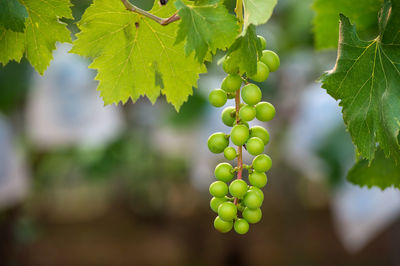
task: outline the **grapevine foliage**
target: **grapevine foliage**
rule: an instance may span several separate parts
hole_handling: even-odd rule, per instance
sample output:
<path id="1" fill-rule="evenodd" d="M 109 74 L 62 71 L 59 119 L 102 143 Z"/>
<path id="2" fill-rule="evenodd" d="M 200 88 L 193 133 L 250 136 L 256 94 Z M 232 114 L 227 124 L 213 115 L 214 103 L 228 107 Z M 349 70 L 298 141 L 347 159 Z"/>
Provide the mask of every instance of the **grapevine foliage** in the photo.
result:
<path id="1" fill-rule="evenodd" d="M 6 1 L 1 1 L 0 4 L 0 24 L 2 24 L 3 25 L 5 29 L 11 30 L 17 32 L 23 32 L 23 31 L 25 27 L 24 22 L 25 24 L 25 19 L 28 15 L 28 14 L 25 7 L 16 0 L 8 0 Z"/>
<path id="2" fill-rule="evenodd" d="M 313 20 L 315 37 L 315 42 L 316 48 L 320 49 L 337 48 L 338 46 L 338 38 L 339 34 L 338 19 L 340 13 L 344 14 L 352 20 L 357 26 L 358 31 L 364 35 L 369 35 L 369 33 L 377 30 L 378 26 L 377 19 L 377 15 L 384 0 L 359 0 L 355 1 L 341 0 L 315 0 L 312 8 L 316 11 L 316 15 Z"/>
<path id="3" fill-rule="evenodd" d="M 277 0 L 243 0 L 244 10 L 244 24 L 245 28 L 252 24 L 257 26 L 266 23 L 271 16 L 274 8 L 277 3 Z"/>
<path id="4" fill-rule="evenodd" d="M 25 6 L 28 15 L 24 21 L 24 32 L 13 31 L 11 24 L 5 24 L 0 19 L 0 63 L 4 65 L 8 63 L 11 59 L 19 62 L 24 54 L 31 64 L 42 75 L 52 59 L 52 52 L 56 47 L 56 42 L 71 42 L 70 33 L 65 24 L 62 23 L 58 20 L 63 17 L 66 18 L 72 18 L 70 7 L 70 2 L 66 0 L 19 0 L 19 3 Z M 9 7 L 18 5 L 15 0 L 2 0 L 3 5 L 8 5 Z M 2 17 L 14 16 L 9 9 L 2 9 Z M 17 14 L 25 16 L 24 11 L 19 11 Z M 22 29 L 17 26 L 17 31 Z M 18 10 L 23 10 L 20 6 Z"/>

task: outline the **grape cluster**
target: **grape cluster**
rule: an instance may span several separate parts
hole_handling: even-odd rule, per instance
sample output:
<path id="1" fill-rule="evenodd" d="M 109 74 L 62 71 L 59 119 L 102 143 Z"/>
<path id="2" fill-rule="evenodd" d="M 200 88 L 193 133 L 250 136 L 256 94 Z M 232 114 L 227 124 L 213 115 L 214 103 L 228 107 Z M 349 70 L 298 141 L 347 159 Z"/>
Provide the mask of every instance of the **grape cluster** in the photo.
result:
<path id="1" fill-rule="evenodd" d="M 210 185 L 209 192 L 213 197 L 210 202 L 211 209 L 218 214 L 214 221 L 214 228 L 223 233 L 228 232 L 233 228 L 239 234 L 244 234 L 248 232 L 250 224 L 261 221 L 262 213 L 260 208 L 264 199 L 264 195 L 261 189 L 267 184 L 267 175 L 265 174 L 272 166 L 271 158 L 262 152 L 269 141 L 269 132 L 261 126 L 250 127 L 248 123 L 254 119 L 265 122 L 272 120 L 275 115 L 275 109 L 272 104 L 262 101 L 262 94 L 260 88 L 256 85 L 248 82 L 249 79 L 258 82 L 264 82 L 268 77 L 270 72 L 276 71 L 281 63 L 277 54 L 270 50 L 264 50 L 257 63 L 257 72 L 252 76 L 240 75 L 238 67 L 227 63 L 226 58 L 223 63 L 223 69 L 228 74 L 223 81 L 220 89 L 213 90 L 209 95 L 209 102 L 216 107 L 223 107 L 228 99 L 235 98 L 235 107 L 231 106 L 225 108 L 222 112 L 221 118 L 223 123 L 232 128 L 230 134 L 219 132 L 212 134 L 208 140 L 208 149 L 214 153 L 223 153 L 226 160 L 233 160 L 237 158 L 238 166 L 234 167 L 229 163 L 221 163 L 216 166 L 214 173 L 217 180 Z M 255 156 L 250 166 L 242 163 L 242 147 L 246 149 L 249 154 Z M 242 177 L 243 168 L 248 171 L 248 184 Z M 264 49 L 267 43 L 263 37 L 257 36 Z M 237 146 L 237 150 L 229 145 L 230 141 Z M 240 101 L 240 94 L 242 99 L 244 103 Z M 242 88 L 242 82 L 246 83 Z"/>

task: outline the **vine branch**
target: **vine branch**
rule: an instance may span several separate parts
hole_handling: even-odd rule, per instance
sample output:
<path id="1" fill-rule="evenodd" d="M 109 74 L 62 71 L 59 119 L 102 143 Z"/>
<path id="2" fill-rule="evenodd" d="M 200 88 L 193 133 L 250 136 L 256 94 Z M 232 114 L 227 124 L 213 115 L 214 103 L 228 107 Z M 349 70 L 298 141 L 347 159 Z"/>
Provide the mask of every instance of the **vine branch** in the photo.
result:
<path id="1" fill-rule="evenodd" d="M 171 17 L 167 18 L 161 18 L 151 13 L 139 8 L 132 4 L 127 0 L 121 0 L 127 10 L 137 13 L 151 19 L 156 22 L 163 26 L 165 26 L 171 23 L 179 20 L 180 18 L 176 11 Z"/>

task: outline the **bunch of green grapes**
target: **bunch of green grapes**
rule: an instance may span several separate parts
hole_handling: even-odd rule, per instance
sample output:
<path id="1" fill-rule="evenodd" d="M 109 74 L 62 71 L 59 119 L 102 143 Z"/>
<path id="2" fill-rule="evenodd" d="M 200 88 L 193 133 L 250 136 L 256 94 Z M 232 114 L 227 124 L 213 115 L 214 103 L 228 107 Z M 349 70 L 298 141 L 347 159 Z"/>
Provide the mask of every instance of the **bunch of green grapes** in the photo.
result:
<path id="1" fill-rule="evenodd" d="M 228 74 L 221 84 L 221 89 L 214 89 L 209 96 L 210 103 L 216 107 L 223 107 L 229 98 L 235 98 L 235 107 L 231 106 L 225 108 L 222 112 L 221 118 L 223 123 L 232 128 L 229 135 L 219 131 L 211 135 L 208 140 L 208 149 L 214 153 L 223 153 L 227 160 L 237 160 L 237 166 L 233 167 L 230 163 L 221 163 L 216 166 L 214 173 L 217 180 L 210 185 L 209 190 L 213 197 L 210 202 L 211 209 L 218 214 L 214 221 L 214 228 L 223 233 L 229 232 L 233 228 L 239 234 L 244 234 L 248 232 L 250 224 L 259 222 L 262 216 L 261 207 L 264 197 L 261 189 L 267 185 L 267 177 L 266 173 L 272 166 L 271 158 L 267 155 L 263 154 L 265 145 L 269 143 L 269 134 L 267 130 L 260 126 L 249 127 L 248 123 L 254 119 L 265 122 L 272 120 L 275 115 L 275 109 L 272 104 L 262 101 L 262 92 L 258 86 L 247 81 L 264 82 L 268 77 L 270 72 L 276 71 L 281 63 L 277 54 L 269 50 L 265 50 L 257 63 L 257 72 L 251 76 L 239 75 L 238 67 L 227 64 L 225 59 L 223 69 Z M 250 165 L 243 164 L 242 157 L 242 148 L 255 157 Z M 248 173 L 248 184 L 243 178 L 242 172 L 245 168 Z M 258 36 L 264 50 L 266 42 L 263 37 Z M 237 148 L 229 146 L 230 140 Z"/>

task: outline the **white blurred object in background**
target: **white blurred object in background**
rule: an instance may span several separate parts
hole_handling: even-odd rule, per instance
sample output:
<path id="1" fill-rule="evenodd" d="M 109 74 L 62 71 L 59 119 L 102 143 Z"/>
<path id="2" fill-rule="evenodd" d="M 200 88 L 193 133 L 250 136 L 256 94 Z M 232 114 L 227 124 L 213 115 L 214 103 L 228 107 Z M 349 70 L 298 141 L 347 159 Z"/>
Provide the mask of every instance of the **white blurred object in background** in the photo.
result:
<path id="1" fill-rule="evenodd" d="M 27 195 L 30 182 L 29 181 L 27 169 L 22 157 L 16 150 L 13 144 L 13 136 L 11 128 L 3 116 L 0 113 L 0 186 L 0 209 L 2 209 L 13 206 L 23 200 Z"/>
<path id="2" fill-rule="evenodd" d="M 76 55 L 68 53 L 71 47 L 71 44 L 60 44 L 54 54 L 54 59 L 48 69 L 43 76 L 35 75 L 33 79 L 27 106 L 27 131 L 35 146 L 44 149 L 61 146 L 74 145 L 93 146 L 102 145 L 115 138 L 123 127 L 122 117 L 119 108 L 114 106 L 104 106 L 103 102 L 96 90 L 97 84 L 93 79 L 95 74 L 88 67 L 88 63 L 82 58 Z"/>

